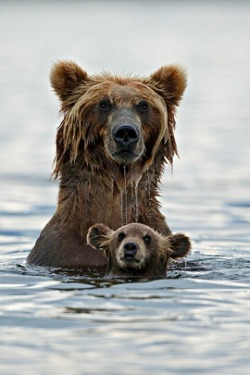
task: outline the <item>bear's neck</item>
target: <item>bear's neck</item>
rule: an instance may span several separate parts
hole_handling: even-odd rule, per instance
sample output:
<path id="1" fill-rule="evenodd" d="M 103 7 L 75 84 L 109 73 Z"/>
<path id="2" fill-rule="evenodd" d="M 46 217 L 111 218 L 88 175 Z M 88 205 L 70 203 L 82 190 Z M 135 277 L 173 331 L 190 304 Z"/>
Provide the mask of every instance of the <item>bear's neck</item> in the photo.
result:
<path id="1" fill-rule="evenodd" d="M 85 236 L 89 227 L 96 223 L 103 223 L 114 229 L 131 222 L 141 222 L 150 225 L 150 221 L 155 204 L 155 184 L 152 180 L 152 176 L 147 172 L 138 178 L 138 174 L 134 173 L 136 179 L 133 178 L 133 174 L 127 167 L 127 170 L 121 168 L 108 173 L 101 170 L 92 170 L 88 167 L 82 168 L 75 168 L 71 165 L 62 172 L 59 192 L 57 213 L 63 226 L 78 231 L 80 230 L 82 235 Z"/>

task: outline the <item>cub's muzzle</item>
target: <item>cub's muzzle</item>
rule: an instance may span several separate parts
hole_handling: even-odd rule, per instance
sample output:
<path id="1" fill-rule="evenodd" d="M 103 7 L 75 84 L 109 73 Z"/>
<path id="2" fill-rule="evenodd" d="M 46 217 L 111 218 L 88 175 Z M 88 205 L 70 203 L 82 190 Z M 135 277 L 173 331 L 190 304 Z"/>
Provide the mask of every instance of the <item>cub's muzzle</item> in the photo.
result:
<path id="1" fill-rule="evenodd" d="M 123 249 L 124 253 L 124 259 L 129 260 L 133 260 L 134 257 L 138 250 L 138 245 L 134 242 L 129 242 L 125 244 Z"/>

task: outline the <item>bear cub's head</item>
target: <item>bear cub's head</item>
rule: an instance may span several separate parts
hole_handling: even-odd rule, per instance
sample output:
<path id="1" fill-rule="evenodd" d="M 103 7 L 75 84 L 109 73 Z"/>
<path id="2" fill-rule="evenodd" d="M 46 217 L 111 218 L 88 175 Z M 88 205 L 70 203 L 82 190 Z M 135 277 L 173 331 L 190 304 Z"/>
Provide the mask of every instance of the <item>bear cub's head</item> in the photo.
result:
<path id="1" fill-rule="evenodd" d="M 121 276 L 144 277 L 165 277 L 167 266 L 170 260 L 187 256 L 191 249 L 191 243 L 189 238 L 185 235 L 181 233 L 174 234 L 166 237 L 158 233 L 151 228 L 143 224 L 137 223 L 131 223 L 121 227 L 115 231 L 111 230 L 108 226 L 101 224 L 96 224 L 89 229 L 87 236 L 87 242 L 94 248 L 103 251 L 108 259 L 108 263 L 106 276 Z"/>

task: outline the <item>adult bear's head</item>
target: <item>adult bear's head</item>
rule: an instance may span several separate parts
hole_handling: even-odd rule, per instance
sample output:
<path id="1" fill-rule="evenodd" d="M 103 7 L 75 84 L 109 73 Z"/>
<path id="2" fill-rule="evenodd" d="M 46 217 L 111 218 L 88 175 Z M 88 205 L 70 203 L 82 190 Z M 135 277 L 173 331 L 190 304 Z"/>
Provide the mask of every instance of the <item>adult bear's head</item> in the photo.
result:
<path id="1" fill-rule="evenodd" d="M 158 152 L 172 165 L 173 156 L 177 151 L 174 135 L 175 119 L 175 110 L 181 99 L 186 86 L 186 75 L 181 67 L 174 65 L 164 66 L 148 77 L 144 78 L 130 75 L 122 77 L 104 72 L 103 74 L 90 76 L 76 64 L 72 62 L 58 62 L 53 68 L 50 76 L 52 86 L 61 101 L 61 110 L 64 117 L 57 134 L 57 151 L 54 174 L 56 177 L 61 174 L 66 163 L 82 165 L 89 165 L 91 169 L 103 167 L 110 170 L 125 166 L 136 171 L 137 180 L 154 162 Z"/>

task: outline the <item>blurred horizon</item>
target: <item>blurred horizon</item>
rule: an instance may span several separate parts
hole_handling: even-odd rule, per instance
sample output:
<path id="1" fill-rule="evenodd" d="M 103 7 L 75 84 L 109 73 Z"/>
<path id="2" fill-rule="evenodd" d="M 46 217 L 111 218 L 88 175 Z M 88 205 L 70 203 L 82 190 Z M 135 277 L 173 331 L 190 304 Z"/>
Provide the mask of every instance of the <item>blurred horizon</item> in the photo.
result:
<path id="1" fill-rule="evenodd" d="M 105 70 L 117 73 L 131 73 L 149 75 L 163 65 L 177 63 L 185 67 L 188 73 L 188 86 L 177 112 L 176 138 L 180 156 L 174 159 L 173 180 L 171 176 L 171 169 L 167 165 L 164 178 L 171 189 L 177 183 L 195 187 L 199 185 L 212 189 L 215 184 L 226 190 L 232 185 L 231 193 L 235 195 L 248 183 L 249 159 L 249 115 L 248 94 L 250 90 L 250 79 L 248 59 L 250 52 L 249 2 L 233 2 L 159 1 L 153 3 L 147 1 L 119 2 L 109 1 L 101 2 L 97 1 L 47 2 L 13 1 L 0 3 L 0 57 L 1 80 L 0 93 L 0 157 L 2 161 L 0 168 L 1 179 L 17 179 L 27 184 L 49 180 L 52 170 L 52 165 L 55 155 L 55 142 L 56 130 L 60 122 L 59 103 L 50 86 L 49 79 L 50 70 L 54 62 L 63 59 L 75 61 L 90 74 Z"/>

